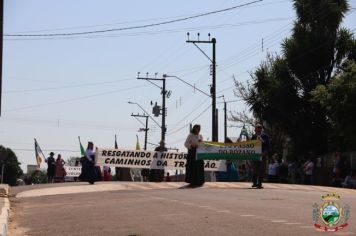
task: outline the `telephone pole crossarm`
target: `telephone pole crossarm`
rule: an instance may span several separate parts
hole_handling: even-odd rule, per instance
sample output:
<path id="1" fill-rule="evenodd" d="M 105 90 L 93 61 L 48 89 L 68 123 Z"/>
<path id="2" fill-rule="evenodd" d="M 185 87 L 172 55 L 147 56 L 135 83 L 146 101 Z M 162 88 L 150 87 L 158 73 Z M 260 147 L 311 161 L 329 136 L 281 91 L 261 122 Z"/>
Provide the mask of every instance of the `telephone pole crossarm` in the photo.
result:
<path id="1" fill-rule="evenodd" d="M 145 128 L 143 129 L 145 132 L 145 137 L 144 150 L 147 150 L 147 133 L 149 129 L 148 126 L 148 117 L 150 116 L 146 115 L 135 114 L 137 115 L 133 114 L 131 114 L 131 116 L 136 118 L 138 117 L 145 118 L 146 120 L 145 124 Z"/>
<path id="2" fill-rule="evenodd" d="M 137 79 L 144 80 L 146 80 L 153 84 L 161 89 L 162 99 L 162 116 L 161 135 L 161 141 L 165 141 L 166 127 L 165 118 L 166 120 L 166 96 L 167 92 L 166 87 L 166 78 L 151 78 L 147 76 L 148 77 L 139 77 L 138 75 Z M 162 88 L 150 81 L 162 81 L 163 84 Z"/>

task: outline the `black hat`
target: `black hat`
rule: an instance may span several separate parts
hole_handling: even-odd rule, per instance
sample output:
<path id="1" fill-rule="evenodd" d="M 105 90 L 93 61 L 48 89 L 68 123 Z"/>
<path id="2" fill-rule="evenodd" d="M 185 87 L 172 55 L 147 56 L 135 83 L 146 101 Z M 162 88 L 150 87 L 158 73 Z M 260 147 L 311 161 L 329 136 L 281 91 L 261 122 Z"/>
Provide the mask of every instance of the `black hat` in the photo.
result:
<path id="1" fill-rule="evenodd" d="M 54 152 L 50 152 L 49 154 L 50 156 L 54 156 L 56 154 Z"/>

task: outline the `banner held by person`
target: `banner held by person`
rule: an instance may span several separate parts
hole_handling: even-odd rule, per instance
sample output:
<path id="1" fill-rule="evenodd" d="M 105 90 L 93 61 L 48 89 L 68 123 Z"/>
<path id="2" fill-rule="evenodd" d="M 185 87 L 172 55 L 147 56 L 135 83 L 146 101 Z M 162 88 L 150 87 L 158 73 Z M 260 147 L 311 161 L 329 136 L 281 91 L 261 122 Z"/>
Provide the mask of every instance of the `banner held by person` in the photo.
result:
<path id="1" fill-rule="evenodd" d="M 248 141 L 233 143 L 206 142 L 201 146 L 197 147 L 197 159 L 200 160 L 261 160 L 262 146 L 261 141 L 257 140 Z"/>
<path id="2" fill-rule="evenodd" d="M 187 153 L 181 152 L 175 152 L 171 151 L 165 152 L 148 151 L 140 150 L 114 149 L 96 148 L 96 165 L 104 166 L 121 167 L 139 168 L 162 169 L 172 169 L 185 170 L 185 168 Z M 225 161 L 211 160 L 205 162 L 204 167 L 206 171 L 226 171 Z"/>

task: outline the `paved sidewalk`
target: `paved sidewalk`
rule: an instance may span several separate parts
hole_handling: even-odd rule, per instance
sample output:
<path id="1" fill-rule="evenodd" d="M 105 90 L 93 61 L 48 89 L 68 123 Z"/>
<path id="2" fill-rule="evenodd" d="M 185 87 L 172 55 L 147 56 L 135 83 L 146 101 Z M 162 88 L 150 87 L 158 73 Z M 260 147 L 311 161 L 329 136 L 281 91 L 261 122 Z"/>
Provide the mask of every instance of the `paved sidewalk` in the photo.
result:
<path id="1" fill-rule="evenodd" d="M 1 209 L 0 216 L 0 236 L 7 236 L 8 227 L 8 223 L 10 210 L 10 204 L 8 199 L 9 187 L 8 185 L 4 184 L 0 184 L 0 211 Z"/>

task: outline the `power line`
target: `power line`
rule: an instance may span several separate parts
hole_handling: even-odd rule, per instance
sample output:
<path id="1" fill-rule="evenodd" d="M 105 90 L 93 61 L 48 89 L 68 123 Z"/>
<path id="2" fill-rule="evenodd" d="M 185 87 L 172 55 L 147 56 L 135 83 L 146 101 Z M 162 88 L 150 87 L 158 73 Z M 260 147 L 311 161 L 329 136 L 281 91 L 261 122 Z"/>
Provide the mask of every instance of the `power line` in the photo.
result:
<path id="1" fill-rule="evenodd" d="M 41 145 L 48 146 L 66 147 L 77 147 L 77 145 L 70 145 L 58 144 L 54 144 L 42 143 L 41 141 Z M 2 143 L 16 144 L 25 145 L 34 145 L 34 143 L 33 142 L 29 143 L 31 142 L 18 142 L 4 141 L 0 141 Z"/>
<path id="2" fill-rule="evenodd" d="M 291 19 L 290 17 L 280 18 L 276 18 L 264 19 L 256 21 L 251 21 L 243 22 L 232 24 L 226 24 L 216 25 L 202 26 L 183 28 L 171 29 L 155 31 L 147 32 L 149 31 L 136 32 L 132 33 L 120 34 L 96 35 L 86 36 L 88 35 L 73 37 L 61 37 L 63 36 L 56 37 L 54 36 L 49 38 L 47 37 L 42 37 L 30 38 L 26 37 L 20 38 L 8 38 L 3 40 L 11 41 L 15 41 L 38 40 L 55 40 L 60 39 L 58 40 L 67 39 L 81 39 L 85 38 L 89 39 L 102 38 L 128 37 L 131 37 L 149 35 L 168 34 L 184 32 L 188 31 L 193 32 L 203 30 L 209 30 L 229 28 L 259 24 L 266 24 L 264 23 L 283 21 Z"/>
<path id="3" fill-rule="evenodd" d="M 282 88 L 293 84 L 294 83 L 300 83 L 301 80 L 313 74 L 314 73 L 318 72 L 319 70 L 324 69 L 330 66 L 331 65 L 325 65 L 323 66 L 322 66 L 313 71 L 306 74 L 300 77 L 297 77 L 293 80 L 292 80 L 288 83 L 283 84 L 280 88 Z M 311 50 L 309 50 L 309 52 L 312 51 L 313 51 L 322 46 L 326 44 L 322 44 L 317 47 Z M 299 57 L 303 55 L 308 52 L 306 52 L 300 55 L 295 58 L 291 59 L 294 60 Z M 356 29 L 356 28 L 354 29 L 352 29 L 351 32 L 355 31 Z M 242 100 L 246 100 L 244 99 L 242 98 Z M 325 42 L 328 43 L 328 42 L 329 41 Z M 249 80 L 254 80 L 252 79 L 251 79 Z"/>
<path id="4" fill-rule="evenodd" d="M 8 112 L 22 110 L 31 108 L 35 108 L 50 105 L 59 104 L 64 103 L 81 100 L 90 98 L 95 97 L 102 96 L 119 92 L 126 91 L 142 87 L 147 87 L 144 85 L 140 86 L 130 87 L 128 88 L 110 91 L 105 92 L 91 95 L 80 97 L 68 99 L 57 101 L 45 103 L 34 105 L 27 106 L 16 108 L 4 110 L 4 112 Z"/>
<path id="5" fill-rule="evenodd" d="M 180 120 L 176 123 L 176 125 L 180 124 L 182 122 L 188 117 L 194 113 L 198 108 L 205 104 L 208 100 L 203 99 L 205 100 L 204 101 L 193 108 L 191 112 L 187 114 Z"/>
<path id="6" fill-rule="evenodd" d="M 290 60 L 293 61 L 294 61 L 300 58 L 308 53 L 312 52 L 322 47 L 331 42 L 332 42 L 333 39 L 326 41 L 323 43 L 315 47 L 310 49 L 311 50 L 303 51 L 302 53 L 295 57 Z M 222 92 L 235 87 L 235 85 L 234 85 L 232 86 L 231 86 L 219 91 L 218 94 Z M 308 74 L 309 75 L 313 73 L 314 73 L 320 69 L 325 68 L 330 65 L 326 65 L 328 66 L 322 67 Z M 352 29 L 351 28 L 350 32 L 354 32 L 356 29 L 356 28 Z M 252 79 L 251 79 L 249 79 L 243 82 L 252 81 Z M 303 78 L 306 76 L 301 77 Z M 237 63 L 239 63 L 238 61 Z M 235 62 L 234 64 L 236 64 Z"/>
<path id="7" fill-rule="evenodd" d="M 42 149 L 42 151 L 47 151 L 47 152 L 51 151 L 60 152 L 71 152 L 80 153 L 80 150 L 72 150 L 60 149 L 54 150 L 56 149 Z M 32 151 L 33 153 L 34 149 L 22 148 L 11 148 L 12 150 L 17 151 Z"/>
<path id="8" fill-rule="evenodd" d="M 188 126 L 189 126 L 189 124 L 193 122 L 206 112 L 212 105 L 210 104 L 207 108 L 203 110 L 200 114 L 193 119 L 187 124 L 176 130 L 171 132 L 172 133 L 167 134 L 167 136 L 171 135 L 180 131 L 184 128 Z"/>
<path id="9" fill-rule="evenodd" d="M 33 89 L 15 90 L 9 90 L 3 92 L 5 93 L 19 93 L 28 92 L 47 91 L 51 90 L 68 89 L 82 87 L 91 86 L 102 85 L 115 83 L 124 81 L 133 80 L 131 79 L 123 79 L 119 80 L 115 80 L 103 82 L 94 83 L 90 83 L 74 85 L 62 86 L 55 87 L 41 88 Z"/>
<path id="10" fill-rule="evenodd" d="M 218 68 L 219 70 L 220 71 L 231 67 L 237 64 L 247 60 L 247 59 L 252 57 L 260 53 L 259 45 L 260 43 L 259 41 L 244 50 L 240 52 L 239 52 L 237 57 L 231 57 L 227 59 L 220 61 L 221 62 L 222 62 L 233 60 L 237 60 L 226 65 Z M 290 30 L 287 27 L 293 23 L 287 23 L 289 24 L 283 26 L 279 29 L 276 31 L 272 33 L 270 37 L 264 37 L 264 43 L 266 43 L 265 46 L 272 47 L 270 46 L 277 44 L 275 43 L 271 44 L 279 39 L 272 39 L 279 35 L 283 33 L 285 32 L 283 31 Z M 323 17 L 327 17 L 329 15 L 327 14 L 323 14 L 327 11 L 324 9 L 317 14 L 317 16 L 324 15 Z M 352 10 L 345 15 L 349 15 L 356 10 Z M 278 34 L 275 33 L 279 32 Z M 272 35 L 276 34 L 275 36 Z M 271 41 L 268 43 L 266 42 Z"/>
<path id="11" fill-rule="evenodd" d="M 90 25 L 78 26 L 69 27 L 55 28 L 50 29 L 34 30 L 15 32 L 10 33 L 12 34 L 29 33 L 42 32 L 55 31 L 59 31 L 77 29 L 82 29 L 91 28 L 102 27 L 119 25 L 136 23 L 152 21 L 169 19 L 180 18 L 190 16 L 193 14 L 185 14 L 183 15 L 172 16 L 166 17 L 151 18 L 138 20 L 119 22 L 94 25 Z M 290 1 L 280 0 L 282 1 L 277 1 L 267 2 L 262 4 L 258 4 L 254 5 L 253 7 L 257 7 L 276 4 L 289 2 Z M 223 6 L 224 4 L 220 4 L 219 8 Z M 252 6 L 247 6 L 244 8 L 252 7 Z"/>
<path id="12" fill-rule="evenodd" d="M 215 14 L 223 12 L 229 11 L 246 6 L 251 5 L 258 2 L 260 2 L 263 0 L 258 0 L 254 1 L 243 4 L 238 5 L 220 10 L 213 11 L 209 12 L 182 18 L 173 20 L 166 21 L 155 23 L 136 26 L 127 27 L 119 28 L 115 28 L 103 30 L 87 31 L 81 32 L 63 33 L 41 34 L 6 34 L 3 36 L 12 37 L 42 37 L 63 36 L 84 35 L 102 33 L 118 31 L 130 30 L 135 29 L 145 28 L 157 26 L 170 24 L 183 21 Z"/>

